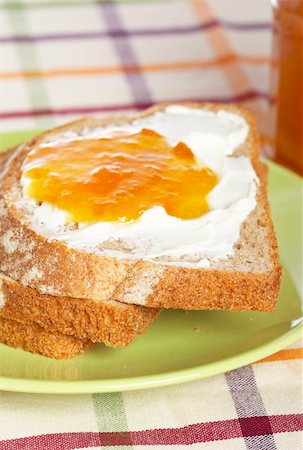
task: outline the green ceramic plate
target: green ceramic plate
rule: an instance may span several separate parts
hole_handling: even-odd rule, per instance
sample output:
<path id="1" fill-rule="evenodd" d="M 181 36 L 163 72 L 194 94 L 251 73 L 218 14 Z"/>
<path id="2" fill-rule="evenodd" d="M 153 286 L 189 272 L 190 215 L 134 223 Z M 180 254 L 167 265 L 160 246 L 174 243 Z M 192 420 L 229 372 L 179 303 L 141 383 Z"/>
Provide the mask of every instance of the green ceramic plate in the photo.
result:
<path id="1" fill-rule="evenodd" d="M 302 267 L 302 182 L 299 177 L 270 162 L 269 191 L 273 217 L 279 241 L 281 258 L 284 269 L 284 274 L 280 298 L 276 310 L 271 313 L 245 312 L 234 313 L 228 312 L 201 312 L 165 311 L 146 333 L 128 348 L 119 350 L 110 349 L 98 344 L 86 354 L 67 361 L 56 361 L 0 345 L 0 389 L 14 391 L 48 393 L 86 393 L 131 390 L 162 386 L 203 378 L 237 368 L 272 354 L 296 340 L 302 335 L 302 291 L 300 294 Z M 30 133 L 1 134 L 0 145 L 2 149 L 28 138 Z"/>

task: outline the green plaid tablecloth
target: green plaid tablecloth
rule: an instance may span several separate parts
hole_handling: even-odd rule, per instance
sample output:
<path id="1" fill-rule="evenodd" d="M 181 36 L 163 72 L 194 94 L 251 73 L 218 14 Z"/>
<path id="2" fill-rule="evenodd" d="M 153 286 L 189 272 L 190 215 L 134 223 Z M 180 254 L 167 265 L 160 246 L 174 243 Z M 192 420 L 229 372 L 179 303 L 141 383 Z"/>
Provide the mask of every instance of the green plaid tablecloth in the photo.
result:
<path id="1" fill-rule="evenodd" d="M 271 23 L 270 2 L 266 0 L 149 0 L 143 1 L 51 0 L 6 1 L 0 0 L 0 131 L 46 127 L 89 113 L 99 114 L 139 110 L 159 101 L 186 100 L 236 101 L 251 108 L 257 116 L 262 134 L 266 133 L 266 104 L 268 91 Z M 136 449 L 187 448 L 218 450 L 298 450 L 302 448 L 302 364 L 302 343 L 298 343 L 258 363 L 207 379 L 173 387 L 125 393 L 59 396 L 8 393 L 0 392 L 0 450 L 56 450 L 104 448 Z"/>

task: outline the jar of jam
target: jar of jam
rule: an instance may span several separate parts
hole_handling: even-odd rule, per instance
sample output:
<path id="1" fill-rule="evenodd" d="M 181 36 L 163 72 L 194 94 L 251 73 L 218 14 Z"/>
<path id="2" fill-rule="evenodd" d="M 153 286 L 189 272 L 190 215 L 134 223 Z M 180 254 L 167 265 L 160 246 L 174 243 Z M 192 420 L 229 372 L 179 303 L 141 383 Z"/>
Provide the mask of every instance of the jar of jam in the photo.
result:
<path id="1" fill-rule="evenodd" d="M 303 175 L 303 0 L 272 0 L 273 12 L 273 63 L 271 93 L 271 100 L 274 137 L 273 143 L 274 151 L 274 159 L 280 163 Z"/>

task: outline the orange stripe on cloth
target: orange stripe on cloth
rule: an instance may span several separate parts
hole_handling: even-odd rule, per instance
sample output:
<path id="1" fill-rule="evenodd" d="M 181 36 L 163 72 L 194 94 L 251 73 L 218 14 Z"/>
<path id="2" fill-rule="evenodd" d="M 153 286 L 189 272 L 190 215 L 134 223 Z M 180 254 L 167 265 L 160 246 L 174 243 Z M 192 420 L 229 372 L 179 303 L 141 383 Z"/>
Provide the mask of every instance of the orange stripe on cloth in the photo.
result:
<path id="1" fill-rule="evenodd" d="M 69 68 L 53 69 L 43 71 L 39 70 L 33 70 L 13 72 L 6 72 L 0 73 L 0 79 L 21 78 L 53 77 L 68 76 L 99 75 L 125 72 L 152 71 L 166 71 L 181 70 L 205 68 L 209 68 L 219 66 L 223 66 L 232 63 L 238 63 L 239 60 L 244 63 L 256 64 L 256 65 L 269 63 L 269 59 L 265 57 L 252 56 L 246 55 L 239 55 L 232 53 L 209 60 L 192 61 L 184 61 L 168 63 L 149 64 L 141 66 L 106 67 Z"/>
<path id="2" fill-rule="evenodd" d="M 222 66 L 224 74 L 231 89 L 233 94 L 237 94 L 240 92 L 250 90 L 252 89 L 251 81 L 242 66 L 240 58 L 232 65 L 226 65 Z M 226 54 L 234 54 L 233 48 L 229 41 L 226 31 L 221 27 L 215 27 L 210 29 L 209 29 L 207 33 L 203 33 L 203 39 L 207 39 L 211 47 L 218 58 Z M 201 22 L 203 23 L 206 21 L 217 19 L 212 10 L 208 0 L 189 0 L 193 9 Z M 262 103 L 256 105 L 254 109 L 260 120 L 263 120 L 264 114 Z"/>
<path id="3" fill-rule="evenodd" d="M 263 363 L 270 362 L 283 361 L 299 359 L 303 359 L 303 348 L 291 348 L 293 349 L 288 349 L 282 350 L 276 353 L 258 361 L 255 362 L 257 363 Z"/>

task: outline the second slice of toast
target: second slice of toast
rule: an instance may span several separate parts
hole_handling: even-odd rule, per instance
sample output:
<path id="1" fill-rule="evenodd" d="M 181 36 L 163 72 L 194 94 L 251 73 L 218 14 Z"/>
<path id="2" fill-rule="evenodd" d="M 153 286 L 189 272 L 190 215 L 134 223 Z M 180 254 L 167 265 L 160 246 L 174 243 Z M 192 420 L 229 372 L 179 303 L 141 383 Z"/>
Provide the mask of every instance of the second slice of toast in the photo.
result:
<path id="1" fill-rule="evenodd" d="M 19 348 L 29 352 L 41 354 L 41 355 L 56 359 L 66 359 L 74 357 L 86 351 L 92 346 L 92 342 L 88 340 L 82 340 L 72 336 L 67 336 L 57 332 L 51 332 L 47 331 L 35 323 L 29 322 L 26 323 L 2 317 L 0 312 L 0 343 L 2 343 L 13 348 Z"/>
<path id="2" fill-rule="evenodd" d="M 0 273 L 0 316 L 26 323 L 33 322 L 40 326 L 46 331 L 73 336 L 79 339 L 88 339 L 93 342 L 101 342 L 108 346 L 116 348 L 128 345 L 148 328 L 158 315 L 160 311 L 154 308 L 148 308 L 136 305 L 129 305 L 113 301 L 103 301 L 97 302 L 93 300 L 43 294 L 32 288 L 23 285 Z"/>

